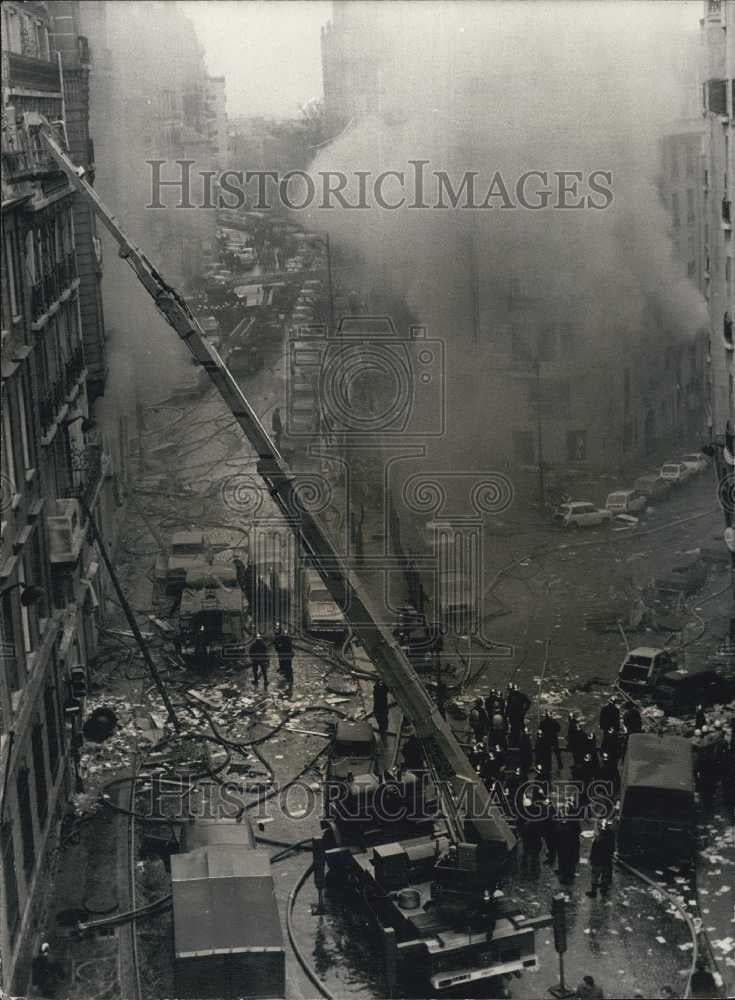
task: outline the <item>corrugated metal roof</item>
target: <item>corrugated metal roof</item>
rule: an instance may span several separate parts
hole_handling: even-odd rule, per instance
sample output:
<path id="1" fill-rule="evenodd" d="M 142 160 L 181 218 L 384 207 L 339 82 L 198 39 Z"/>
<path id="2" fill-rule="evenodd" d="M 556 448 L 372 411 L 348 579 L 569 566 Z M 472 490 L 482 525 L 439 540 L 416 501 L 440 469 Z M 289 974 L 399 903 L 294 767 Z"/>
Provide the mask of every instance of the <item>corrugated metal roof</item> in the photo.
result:
<path id="1" fill-rule="evenodd" d="M 231 844 L 211 845 L 171 857 L 175 953 L 177 958 L 190 958 L 218 954 L 283 949 L 283 940 L 278 911 L 274 895 L 269 855 L 265 852 Z"/>

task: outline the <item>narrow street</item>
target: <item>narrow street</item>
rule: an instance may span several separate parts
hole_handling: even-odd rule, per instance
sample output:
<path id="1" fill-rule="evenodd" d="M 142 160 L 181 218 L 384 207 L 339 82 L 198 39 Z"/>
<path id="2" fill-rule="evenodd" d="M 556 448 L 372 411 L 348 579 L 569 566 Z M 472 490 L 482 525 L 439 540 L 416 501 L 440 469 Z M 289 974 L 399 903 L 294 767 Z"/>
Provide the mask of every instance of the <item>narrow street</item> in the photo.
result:
<path id="1" fill-rule="evenodd" d="M 542 1000 L 723 1000 L 735 996 L 735 316 L 732 201 L 735 112 L 735 0 L 618 4 L 340 0 L 282 4 L 187 0 L 4 0 L 2 12 L 2 394 L 0 494 L 0 1000 Z"/>

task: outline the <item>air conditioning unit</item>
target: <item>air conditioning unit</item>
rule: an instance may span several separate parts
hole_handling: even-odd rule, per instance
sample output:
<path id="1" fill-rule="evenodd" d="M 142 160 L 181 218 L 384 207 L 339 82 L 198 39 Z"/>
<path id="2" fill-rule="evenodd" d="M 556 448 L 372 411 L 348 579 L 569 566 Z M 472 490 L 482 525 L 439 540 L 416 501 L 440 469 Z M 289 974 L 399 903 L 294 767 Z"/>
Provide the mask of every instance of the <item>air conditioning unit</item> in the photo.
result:
<path id="1" fill-rule="evenodd" d="M 49 545 L 49 557 L 52 564 L 76 562 L 80 552 L 83 536 L 79 500 L 72 498 L 67 499 L 57 499 L 51 504 L 47 518 Z"/>

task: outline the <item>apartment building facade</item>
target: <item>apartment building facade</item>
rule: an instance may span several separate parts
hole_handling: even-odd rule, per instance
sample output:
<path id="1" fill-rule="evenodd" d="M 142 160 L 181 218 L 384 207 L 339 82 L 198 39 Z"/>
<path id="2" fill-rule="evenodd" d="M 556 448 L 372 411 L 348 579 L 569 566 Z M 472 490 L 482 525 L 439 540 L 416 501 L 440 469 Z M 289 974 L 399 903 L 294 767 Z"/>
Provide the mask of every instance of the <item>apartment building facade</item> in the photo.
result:
<path id="1" fill-rule="evenodd" d="M 89 539 L 87 510 L 91 510 L 106 542 L 112 542 L 118 503 L 109 452 L 94 423 L 90 408 L 74 192 L 45 149 L 38 133 L 39 114 L 56 123 L 64 123 L 64 64 L 54 41 L 54 24 L 46 3 L 7 3 L 3 5 L 2 216 L 4 263 L 2 279 L 2 493 L 0 559 L 0 600 L 2 604 L 2 669 L 0 673 L 0 853 L 0 953 L 3 991 L 22 994 L 27 986 L 31 957 L 38 944 L 55 843 L 67 795 L 73 788 L 71 761 L 78 746 L 87 670 L 97 651 L 97 627 L 103 602 L 99 554 Z M 65 142 L 63 124 L 55 125 L 58 140 Z"/>
<path id="2" fill-rule="evenodd" d="M 735 176 L 733 172 L 733 124 L 735 113 L 735 2 L 731 0 L 705 0 L 702 20 L 702 87 L 704 146 L 704 160 L 701 178 L 703 205 L 703 227 L 708 269 L 705 274 L 704 291 L 708 304 L 710 320 L 710 334 L 708 356 L 708 421 L 713 435 L 722 436 L 728 422 L 735 422 L 735 336 L 733 329 L 735 302 L 733 295 L 733 193 L 735 189 Z"/>
<path id="3" fill-rule="evenodd" d="M 220 135 L 224 89 L 221 83 L 208 82 L 203 52 L 193 26 L 176 4 L 151 0 L 125 4 L 110 4 L 102 0 L 87 0 L 80 8 L 80 28 L 94 54 L 91 77 L 102 85 L 92 88 L 91 119 L 98 161 L 95 185 L 132 237 L 154 259 L 168 280 L 180 286 L 201 273 L 203 254 L 215 244 L 216 209 L 176 210 L 179 192 L 176 188 L 161 189 L 166 209 L 152 209 L 153 160 L 161 162 L 160 179 L 178 181 L 182 173 L 176 161 L 192 160 L 192 201 L 202 201 L 204 189 L 195 181 L 200 171 L 215 170 L 219 164 Z M 112 288 L 106 287 L 106 306 L 114 311 L 113 324 L 124 331 L 129 302 L 117 302 Z"/>

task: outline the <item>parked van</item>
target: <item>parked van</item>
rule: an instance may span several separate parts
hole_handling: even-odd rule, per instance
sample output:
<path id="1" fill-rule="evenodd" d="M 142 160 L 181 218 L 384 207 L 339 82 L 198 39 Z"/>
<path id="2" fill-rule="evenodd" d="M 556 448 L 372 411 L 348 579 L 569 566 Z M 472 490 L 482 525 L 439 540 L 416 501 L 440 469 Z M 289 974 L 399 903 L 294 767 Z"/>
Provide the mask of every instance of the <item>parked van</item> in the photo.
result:
<path id="1" fill-rule="evenodd" d="M 675 669 L 675 665 L 669 652 L 663 649 L 655 647 L 637 647 L 627 653 L 620 668 L 618 676 L 618 685 L 625 690 L 636 691 L 653 688 L 665 674 Z"/>
<path id="2" fill-rule="evenodd" d="M 633 489 L 631 490 L 622 490 L 613 492 L 608 495 L 606 500 L 605 507 L 614 514 L 637 514 L 645 510 L 647 503 L 647 499 L 645 495 L 637 490 Z"/>
<path id="3" fill-rule="evenodd" d="M 639 853 L 647 855 L 662 855 L 671 860 L 693 860 L 696 843 L 696 815 L 694 753 L 690 741 L 682 737 L 645 734 L 630 734 L 622 770 L 618 851 L 621 856 L 631 856 Z"/>

